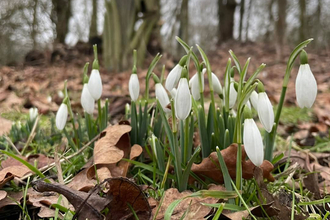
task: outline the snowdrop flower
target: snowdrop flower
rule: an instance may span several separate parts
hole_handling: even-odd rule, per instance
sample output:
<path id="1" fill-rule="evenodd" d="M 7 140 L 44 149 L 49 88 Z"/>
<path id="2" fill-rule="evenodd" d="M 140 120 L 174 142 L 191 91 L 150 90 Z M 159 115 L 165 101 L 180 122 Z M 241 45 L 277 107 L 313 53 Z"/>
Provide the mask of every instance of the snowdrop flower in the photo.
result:
<path id="1" fill-rule="evenodd" d="M 273 127 L 274 121 L 274 114 L 272 105 L 266 93 L 263 91 L 258 94 L 258 110 L 257 108 L 259 119 L 260 121 L 267 132 L 270 133 Z"/>
<path id="2" fill-rule="evenodd" d="M 301 65 L 300 65 L 298 73 L 296 80 L 296 95 L 298 104 L 300 108 L 305 108 L 303 107 L 311 108 L 316 98 L 317 92 L 317 83 L 308 63 L 307 57 L 307 53 L 303 50 L 301 53 L 300 60 Z"/>
<path id="3" fill-rule="evenodd" d="M 262 164 L 264 156 L 263 142 L 262 139 L 260 132 L 255 122 L 252 118 L 246 118 L 244 121 L 243 138 L 244 144 L 244 148 L 249 158 L 252 162 L 254 165 L 259 166 Z"/>
<path id="4" fill-rule="evenodd" d="M 64 98 L 64 94 L 60 89 L 57 93 L 58 97 L 60 98 Z"/>
<path id="5" fill-rule="evenodd" d="M 200 88 L 199 84 L 198 73 L 196 73 L 189 81 L 189 85 L 191 89 L 191 92 L 193 97 L 196 101 L 200 99 Z M 205 67 L 202 72 L 202 91 L 204 91 L 204 75 L 206 71 Z"/>
<path id="6" fill-rule="evenodd" d="M 212 83 L 214 92 L 215 92 L 219 95 L 221 95 L 223 93 L 221 84 L 217 76 L 212 72 Z"/>
<path id="7" fill-rule="evenodd" d="M 250 101 L 247 101 L 246 103 L 246 107 L 248 107 L 251 111 L 251 105 Z"/>
<path id="8" fill-rule="evenodd" d="M 98 69 L 93 69 L 91 73 L 91 75 L 88 82 L 88 89 L 91 95 L 94 99 L 94 100 L 98 100 L 101 96 L 102 92 L 102 82 L 99 71 Z"/>
<path id="9" fill-rule="evenodd" d="M 56 117 L 56 126 L 59 130 L 63 130 L 65 126 L 67 119 L 68 112 L 68 108 L 66 102 L 65 103 L 66 98 L 60 106 L 57 112 Z"/>
<path id="10" fill-rule="evenodd" d="M 171 91 L 176 86 L 180 79 L 182 70 L 183 70 L 183 66 L 185 65 L 187 58 L 187 56 L 183 56 L 180 61 L 169 73 L 165 83 L 165 88 L 169 91 Z"/>
<path id="11" fill-rule="evenodd" d="M 250 102 L 251 102 L 254 109 L 257 110 L 258 102 L 258 95 L 256 91 L 253 91 L 250 96 Z"/>
<path id="12" fill-rule="evenodd" d="M 175 88 L 173 88 L 170 92 L 171 97 L 172 97 L 174 100 L 177 93 L 177 89 Z"/>
<path id="13" fill-rule="evenodd" d="M 86 82 L 83 86 L 83 88 L 81 96 L 81 104 L 84 110 L 85 111 L 89 114 L 93 114 L 95 101 L 90 92 L 88 88 L 88 84 Z"/>
<path id="14" fill-rule="evenodd" d="M 170 101 L 167 93 L 165 89 L 161 83 L 156 83 L 155 88 L 155 94 L 157 99 L 165 112 L 170 112 L 170 109 L 167 107 L 170 103 Z"/>
<path id="15" fill-rule="evenodd" d="M 237 91 L 235 89 L 234 85 L 234 81 L 231 81 L 230 85 L 229 100 L 229 108 L 231 108 L 235 105 L 237 97 Z"/>
<path id="16" fill-rule="evenodd" d="M 191 110 L 192 104 L 192 102 L 189 87 L 188 82 L 186 78 L 181 78 L 179 82 L 179 85 L 177 90 L 177 94 L 176 94 L 174 103 L 175 107 L 175 113 L 177 118 L 181 120 L 185 120 L 189 115 Z"/>
<path id="17" fill-rule="evenodd" d="M 50 103 L 52 102 L 52 97 L 51 96 L 47 96 L 47 102 Z"/>
<path id="18" fill-rule="evenodd" d="M 31 108 L 30 107 L 29 112 L 30 121 L 33 121 L 37 118 L 38 114 L 38 109 L 36 108 Z"/>
<path id="19" fill-rule="evenodd" d="M 140 88 L 139 86 L 139 82 L 137 74 L 133 72 L 130 77 L 129 84 L 129 90 L 130 96 L 133 101 L 136 101 L 138 99 L 139 95 Z"/>

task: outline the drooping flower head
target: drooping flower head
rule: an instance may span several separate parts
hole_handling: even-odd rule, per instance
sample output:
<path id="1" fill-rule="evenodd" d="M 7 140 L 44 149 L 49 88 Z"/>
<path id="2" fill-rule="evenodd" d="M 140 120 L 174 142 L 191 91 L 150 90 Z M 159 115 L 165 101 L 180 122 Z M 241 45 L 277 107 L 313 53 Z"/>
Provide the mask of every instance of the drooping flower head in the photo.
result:
<path id="1" fill-rule="evenodd" d="M 35 108 L 30 108 L 29 111 L 29 115 L 30 121 L 33 121 L 37 118 L 38 114 L 38 108 L 34 107 Z"/>
<path id="2" fill-rule="evenodd" d="M 188 83 L 187 76 L 187 70 L 185 67 L 182 72 L 182 77 L 179 82 L 179 84 L 175 98 L 174 104 L 175 106 L 175 113 L 177 118 L 181 120 L 185 120 L 189 115 L 191 110 L 192 104 L 191 96 Z"/>
<path id="3" fill-rule="evenodd" d="M 95 101 L 90 92 L 88 88 L 88 78 L 87 74 L 89 62 L 88 64 L 87 62 L 84 68 L 83 81 L 83 87 L 81 97 L 81 104 L 84 110 L 85 111 L 89 114 L 93 114 L 94 109 Z"/>
<path id="4" fill-rule="evenodd" d="M 264 89 L 264 87 L 260 81 L 258 84 L 258 92 L 259 90 L 258 99 L 258 105 L 257 103 L 258 108 L 257 108 L 259 119 L 267 132 L 270 133 L 272 130 L 274 122 L 274 114 L 272 105 Z"/>
<path id="5" fill-rule="evenodd" d="M 169 91 L 170 91 L 174 88 L 175 88 L 180 79 L 182 70 L 183 70 L 183 66 L 184 66 L 187 60 L 187 55 L 184 55 L 179 62 L 169 73 L 165 83 L 165 88 Z"/>
<path id="6" fill-rule="evenodd" d="M 255 91 L 253 91 L 250 96 L 250 101 L 254 109 L 257 110 L 258 104 L 258 93 Z"/>
<path id="7" fill-rule="evenodd" d="M 196 101 L 200 99 L 200 88 L 198 76 L 198 73 L 196 73 L 189 81 L 189 85 L 191 89 L 191 92 L 193 97 Z M 202 71 L 202 91 L 204 91 L 204 75 L 206 71 L 205 67 Z"/>
<path id="8" fill-rule="evenodd" d="M 131 76 L 130 77 L 129 84 L 129 88 L 130 98 L 131 96 L 132 101 L 136 101 L 138 99 L 140 90 L 139 82 L 136 69 L 136 66 L 134 66 L 132 72 Z"/>
<path id="9" fill-rule="evenodd" d="M 299 107 L 302 108 L 306 107 L 307 108 L 311 108 L 316 98 L 317 92 L 317 83 L 308 63 L 307 53 L 303 50 L 301 53 L 300 58 L 300 65 L 298 73 L 296 80 L 296 96 Z"/>
<path id="10" fill-rule="evenodd" d="M 170 103 L 170 101 L 167 93 L 165 89 L 161 83 L 158 77 L 154 74 L 153 73 L 153 78 L 155 82 L 155 94 L 157 99 L 165 112 L 170 112 L 170 108 L 169 110 L 168 106 Z"/>
<path id="11" fill-rule="evenodd" d="M 91 95 L 94 99 L 94 100 L 98 100 L 101 97 L 102 93 L 102 81 L 100 76 L 99 67 L 97 56 L 97 52 L 96 45 L 94 45 L 94 54 L 95 58 L 93 63 L 93 67 L 88 83 L 88 88 Z"/>
<path id="12" fill-rule="evenodd" d="M 56 125 L 56 126 L 59 130 L 63 130 L 67 121 L 68 111 L 68 105 L 67 107 L 68 101 L 68 97 L 66 97 L 63 101 L 58 110 L 56 116 L 56 121 L 55 119 Z"/>
<path id="13" fill-rule="evenodd" d="M 244 110 L 244 115 L 245 117 L 244 121 L 243 138 L 244 147 L 245 151 L 250 159 L 254 165 L 259 166 L 262 164 L 264 156 L 264 151 L 262 138 L 259 130 L 255 122 L 252 118 L 251 110 L 245 107 Z"/>

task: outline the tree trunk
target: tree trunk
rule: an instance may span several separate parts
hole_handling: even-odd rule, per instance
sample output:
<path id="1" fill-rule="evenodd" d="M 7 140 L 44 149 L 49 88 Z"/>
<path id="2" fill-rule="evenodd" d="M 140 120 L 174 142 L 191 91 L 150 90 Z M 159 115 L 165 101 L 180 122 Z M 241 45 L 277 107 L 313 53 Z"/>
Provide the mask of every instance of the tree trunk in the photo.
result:
<path id="1" fill-rule="evenodd" d="M 242 36 L 243 24 L 244 16 L 245 4 L 245 0 L 241 0 L 240 7 L 240 16 L 239 31 L 239 40 L 242 41 Z"/>
<path id="2" fill-rule="evenodd" d="M 89 37 L 90 41 L 93 37 L 97 37 L 98 36 L 97 29 L 97 0 L 93 0 L 93 9 L 92 13 L 90 29 L 89 33 Z"/>
<path id="3" fill-rule="evenodd" d="M 188 25 L 189 20 L 188 9 L 188 0 L 182 0 L 181 5 L 180 16 L 179 14 L 180 21 L 179 34 L 178 34 L 181 39 L 189 44 Z M 177 56 L 180 57 L 183 55 L 181 54 L 185 54 L 185 52 L 184 48 L 180 45 L 178 45 L 178 51 Z"/>
<path id="4" fill-rule="evenodd" d="M 157 26 L 160 16 L 160 9 L 158 1 L 150 0 L 138 0 L 134 1 L 130 0 L 106 0 L 106 8 L 103 39 L 103 56 L 105 65 L 108 69 L 112 69 L 116 71 L 122 71 L 131 68 L 132 54 L 133 49 L 137 49 L 138 66 L 142 64 L 145 57 L 150 38 L 153 31 Z M 137 30 L 133 30 L 138 19 L 142 21 Z M 138 17 L 137 16 L 139 12 L 142 16 Z"/>
<path id="5" fill-rule="evenodd" d="M 299 41 L 301 42 L 305 40 L 306 36 L 306 15 L 305 17 L 306 11 L 306 1 L 304 0 L 299 0 L 300 12 L 300 18 L 299 16 L 300 21 L 299 34 Z"/>
<path id="6" fill-rule="evenodd" d="M 33 19 L 32 24 L 31 37 L 33 44 L 33 49 L 36 49 L 37 47 L 37 43 L 36 39 L 37 33 L 37 14 L 38 0 L 34 0 L 33 13 Z"/>
<path id="7" fill-rule="evenodd" d="M 274 17 L 272 12 L 272 8 L 274 3 L 274 0 L 270 0 L 270 1 L 268 5 L 268 12 L 269 18 L 268 16 L 269 22 L 271 24 L 275 23 L 274 22 Z M 270 28 L 268 28 L 272 26 L 270 25 L 269 26 L 267 29 L 267 31 L 265 35 L 265 41 L 268 42 L 271 40 L 271 36 L 273 35 L 274 31 Z"/>
<path id="8" fill-rule="evenodd" d="M 249 3 L 247 14 L 246 25 L 245 40 L 245 41 L 249 41 L 248 35 L 249 31 L 250 21 L 251 9 L 253 2 L 253 0 L 250 0 Z"/>
<path id="9" fill-rule="evenodd" d="M 222 42 L 229 41 L 227 40 L 233 39 L 234 18 L 235 9 L 237 4 L 235 0 L 225 0 L 227 1 L 222 0 L 218 0 L 218 9 L 219 25 L 218 29 L 219 33 L 219 43 Z"/>
<path id="10" fill-rule="evenodd" d="M 276 44 L 277 60 L 280 61 L 282 57 L 283 53 L 283 51 L 282 49 L 284 45 L 286 28 L 286 7 L 287 1 L 285 0 L 277 0 L 278 6 L 278 19 L 276 23 Z"/>
<path id="11" fill-rule="evenodd" d="M 71 0 L 52 0 L 53 8 L 51 14 L 51 18 L 56 27 L 56 37 L 55 42 L 58 43 L 65 43 L 66 34 L 68 33 L 68 29 L 69 19 L 71 15 Z"/>

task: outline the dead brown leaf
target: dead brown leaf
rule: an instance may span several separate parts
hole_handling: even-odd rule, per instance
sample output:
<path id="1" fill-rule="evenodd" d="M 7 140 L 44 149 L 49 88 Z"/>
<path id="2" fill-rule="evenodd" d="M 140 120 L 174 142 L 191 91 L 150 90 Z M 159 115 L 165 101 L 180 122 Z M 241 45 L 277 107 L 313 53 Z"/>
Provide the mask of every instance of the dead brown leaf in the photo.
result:
<path id="1" fill-rule="evenodd" d="M 11 121 L 4 118 L 0 117 L 0 136 L 7 134 L 8 134 L 11 129 L 12 125 L 12 122 Z"/>
<path id="2" fill-rule="evenodd" d="M 88 179 L 86 173 L 87 173 L 87 169 L 85 169 L 81 171 L 76 175 L 75 175 L 71 182 L 68 184 L 66 185 L 69 187 L 73 189 L 85 192 L 89 192 L 89 190 L 93 188 L 95 186 L 96 182 L 96 180 L 90 179 Z"/>
<path id="3" fill-rule="evenodd" d="M 209 197 L 205 198 L 196 197 L 190 198 L 185 199 L 176 206 L 171 217 L 172 220 L 176 220 L 181 219 L 182 216 L 187 210 L 189 207 L 189 211 L 187 214 L 185 219 L 204 219 L 204 215 L 205 216 L 210 212 L 211 208 L 203 205 L 200 203 L 208 203 L 210 204 L 215 203 L 219 200 L 218 199 Z M 189 191 L 185 191 L 180 193 L 176 188 L 171 188 L 167 190 L 166 189 L 163 202 L 156 217 L 157 220 L 165 219 L 164 218 L 165 212 L 169 205 L 174 201 L 190 195 L 193 192 Z M 155 207 L 152 212 L 154 216 L 158 208 L 159 207 Z"/>
<path id="4" fill-rule="evenodd" d="M 35 155 L 30 155 L 27 157 L 27 161 L 31 164 L 33 164 L 31 165 L 37 164 L 37 167 L 40 168 L 50 164 L 54 162 L 54 159 L 50 157 L 48 157 L 42 154 L 33 154 Z"/>
<path id="5" fill-rule="evenodd" d="M 200 164 L 193 164 L 191 170 L 201 178 L 204 179 L 206 178 L 204 176 L 211 178 L 219 183 L 223 183 L 223 177 L 216 152 L 212 152 L 209 157 L 203 159 Z M 227 166 L 230 176 L 234 179 L 236 176 L 236 166 L 237 148 L 237 144 L 233 144 L 221 151 L 223 157 Z M 244 146 L 242 146 L 242 175 L 244 179 L 250 179 L 253 177 L 253 173 L 255 166 L 250 160 L 246 160 L 246 154 L 244 150 Z M 269 161 L 265 160 L 260 167 L 263 171 L 263 176 L 269 181 L 274 181 L 274 178 L 271 173 L 273 166 Z M 190 177 L 190 182 L 194 181 L 194 179 Z"/>
<path id="6" fill-rule="evenodd" d="M 2 190 L 0 190 L 0 200 L 4 200 L 2 199 L 6 198 L 7 194 L 7 192 Z"/>
<path id="7" fill-rule="evenodd" d="M 138 156 L 142 153 L 142 147 L 138 145 L 130 146 L 130 141 L 128 132 L 131 130 L 131 126 L 124 124 L 117 124 L 109 127 L 103 131 L 103 137 L 95 144 L 94 153 L 94 165 L 90 167 L 87 171 L 87 176 L 90 180 L 95 177 L 95 170 L 97 171 L 98 179 L 101 181 L 111 177 L 125 177 L 127 173 L 130 163 L 126 161 L 122 160 L 122 158 L 133 159 Z"/>
<path id="8" fill-rule="evenodd" d="M 17 205 L 16 201 L 17 202 L 20 203 L 20 201 L 23 197 L 23 192 L 19 191 L 21 192 L 14 192 L 10 191 L 12 192 L 8 192 L 6 197 L 4 199 L 0 200 L 0 209 L 1 209 L 7 206 L 12 205 Z"/>
<path id="9" fill-rule="evenodd" d="M 7 167 L 1 170 L 0 173 L 0 188 L 2 188 L 8 181 L 12 180 L 15 176 L 18 177 L 22 177 L 28 173 L 32 171 L 25 166 L 23 165 L 19 165 L 21 166 L 13 166 Z"/>

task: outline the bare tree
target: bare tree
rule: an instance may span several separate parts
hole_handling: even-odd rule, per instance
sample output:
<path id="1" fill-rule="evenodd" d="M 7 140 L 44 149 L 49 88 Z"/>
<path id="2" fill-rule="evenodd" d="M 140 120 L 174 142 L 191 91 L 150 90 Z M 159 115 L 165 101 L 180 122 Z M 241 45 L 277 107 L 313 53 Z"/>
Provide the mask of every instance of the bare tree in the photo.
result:
<path id="1" fill-rule="evenodd" d="M 284 43 L 285 39 L 286 27 L 286 17 L 287 1 L 285 0 L 277 0 L 278 10 L 278 19 L 276 22 L 276 31 L 275 29 L 276 35 L 276 45 L 277 59 L 278 61 L 282 58 L 283 48 L 282 50 Z"/>
<path id="2" fill-rule="evenodd" d="M 188 5 L 188 0 L 182 0 L 181 5 L 180 13 L 179 18 L 180 21 L 179 34 L 178 34 L 180 38 L 186 42 L 190 41 L 189 40 L 188 29 L 189 24 Z M 183 47 L 179 46 L 178 49 L 178 55 L 180 56 L 184 51 Z"/>
<path id="3" fill-rule="evenodd" d="M 234 18 L 235 9 L 237 4 L 235 0 L 218 0 L 218 7 L 219 27 L 218 26 L 219 35 L 218 33 L 219 39 L 219 43 L 224 42 L 228 40 L 233 39 Z"/>
<path id="4" fill-rule="evenodd" d="M 68 27 L 69 19 L 71 16 L 71 0 L 52 0 L 53 8 L 51 15 L 51 18 L 56 27 L 56 37 L 55 42 L 60 43 L 65 43 L 65 38 L 68 32 Z"/>
<path id="5" fill-rule="evenodd" d="M 239 31 L 239 40 L 242 41 L 242 36 L 243 24 L 244 16 L 245 4 L 245 0 L 241 0 L 240 7 L 240 16 Z"/>
<path id="6" fill-rule="evenodd" d="M 93 4 L 93 7 L 91 20 L 89 35 L 89 39 L 93 39 L 91 38 L 98 36 L 97 29 L 97 0 L 92 0 Z"/>
<path id="7" fill-rule="evenodd" d="M 299 0 L 300 15 L 299 18 L 300 22 L 299 33 L 299 41 L 301 41 L 305 40 L 306 36 L 306 5 L 306 0 Z"/>

